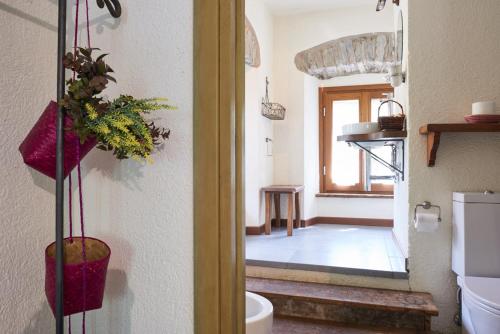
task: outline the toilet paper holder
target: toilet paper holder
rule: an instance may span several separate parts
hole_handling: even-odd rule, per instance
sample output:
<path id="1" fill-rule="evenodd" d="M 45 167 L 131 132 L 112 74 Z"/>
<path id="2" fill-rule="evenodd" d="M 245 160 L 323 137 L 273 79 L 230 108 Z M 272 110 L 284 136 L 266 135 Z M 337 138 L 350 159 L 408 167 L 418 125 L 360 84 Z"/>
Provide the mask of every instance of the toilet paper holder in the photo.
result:
<path id="1" fill-rule="evenodd" d="M 416 221 L 417 209 L 420 207 L 426 210 L 428 210 L 432 208 L 437 208 L 438 210 L 438 222 L 441 222 L 441 207 L 436 205 L 433 205 L 431 202 L 427 201 L 422 202 L 424 203 L 418 204 L 416 205 L 414 211 L 414 221 Z"/>

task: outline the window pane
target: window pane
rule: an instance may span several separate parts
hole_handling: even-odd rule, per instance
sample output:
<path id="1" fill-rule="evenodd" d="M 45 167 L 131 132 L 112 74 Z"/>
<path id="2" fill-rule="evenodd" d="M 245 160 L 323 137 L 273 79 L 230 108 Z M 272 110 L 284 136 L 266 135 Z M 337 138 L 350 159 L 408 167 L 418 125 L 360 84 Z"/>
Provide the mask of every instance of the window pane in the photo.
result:
<path id="1" fill-rule="evenodd" d="M 336 101 L 333 101 L 332 110 L 332 162 L 331 167 L 332 183 L 342 186 L 351 186 L 360 183 L 359 174 L 360 167 L 359 164 L 359 151 L 348 146 L 347 142 L 340 142 L 336 140 L 338 136 L 342 135 L 342 126 L 349 123 L 355 123 L 359 122 L 359 100 L 340 100 Z"/>
<path id="2" fill-rule="evenodd" d="M 374 159 L 371 159 L 371 176 L 393 176 L 391 170 L 381 164 Z M 380 147 L 374 147 L 372 150 L 373 153 L 380 157 L 387 162 L 392 163 L 392 151 L 391 147 L 385 146 Z M 372 183 L 390 185 L 394 184 L 394 180 L 392 179 L 384 180 L 376 179 L 372 180 Z"/>

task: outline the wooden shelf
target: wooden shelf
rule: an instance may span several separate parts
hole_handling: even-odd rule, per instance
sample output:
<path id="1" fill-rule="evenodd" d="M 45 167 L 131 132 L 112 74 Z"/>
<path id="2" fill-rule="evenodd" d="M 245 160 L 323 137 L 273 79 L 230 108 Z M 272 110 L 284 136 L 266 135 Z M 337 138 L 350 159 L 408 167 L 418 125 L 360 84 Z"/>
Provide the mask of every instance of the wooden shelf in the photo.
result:
<path id="1" fill-rule="evenodd" d="M 336 141 L 357 142 L 383 141 L 399 140 L 407 137 L 407 131 L 380 131 L 374 133 L 364 134 L 346 135 L 338 136 Z"/>
<path id="2" fill-rule="evenodd" d="M 500 132 L 500 123 L 485 123 L 481 124 L 463 123 L 443 123 L 439 124 L 428 124 L 420 127 L 419 132 L 423 135 L 427 135 L 427 164 L 430 168 L 434 166 L 440 142 L 441 133 L 448 132 L 466 132 L 470 133 L 475 132 Z"/>

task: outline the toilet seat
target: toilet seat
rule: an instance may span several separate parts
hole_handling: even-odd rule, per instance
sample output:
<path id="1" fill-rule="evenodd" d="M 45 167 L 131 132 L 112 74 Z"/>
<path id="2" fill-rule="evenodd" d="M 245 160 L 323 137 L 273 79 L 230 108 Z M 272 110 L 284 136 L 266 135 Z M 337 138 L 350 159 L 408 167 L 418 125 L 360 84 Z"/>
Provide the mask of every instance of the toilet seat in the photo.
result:
<path id="1" fill-rule="evenodd" d="M 500 316 L 500 278 L 475 277 L 471 276 L 467 276 L 462 282 L 462 289 L 465 294 L 464 296 L 468 301 L 473 303 L 482 309 L 487 311 L 495 315 Z"/>

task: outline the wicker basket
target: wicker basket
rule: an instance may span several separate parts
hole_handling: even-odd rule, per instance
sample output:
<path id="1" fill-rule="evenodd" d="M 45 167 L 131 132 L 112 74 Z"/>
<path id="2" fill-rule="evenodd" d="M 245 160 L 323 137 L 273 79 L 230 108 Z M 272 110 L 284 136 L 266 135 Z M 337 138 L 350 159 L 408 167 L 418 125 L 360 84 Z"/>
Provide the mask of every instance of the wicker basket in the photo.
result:
<path id="1" fill-rule="evenodd" d="M 390 99 L 390 100 L 383 101 L 380 105 L 378 109 L 378 121 L 380 130 L 384 130 L 401 131 L 406 129 L 406 119 L 402 105 L 398 102 Z M 389 103 L 389 102 L 397 104 L 401 108 L 401 113 L 398 115 L 380 116 L 380 112 L 381 108 L 384 104 Z"/>
<path id="2" fill-rule="evenodd" d="M 80 237 L 73 237 L 64 239 L 64 316 L 101 308 L 103 300 L 108 265 L 110 257 L 111 251 L 108 245 L 104 242 L 94 238 L 86 237 L 83 239 Z M 45 291 L 47 299 L 52 310 L 55 315 L 56 283 L 56 267 L 55 242 L 46 247 L 45 256 L 46 267 L 45 286 Z M 83 256 L 83 245 L 85 245 L 86 257 Z"/>
<path id="3" fill-rule="evenodd" d="M 278 103 L 269 102 L 268 89 L 269 82 L 267 76 L 266 78 L 266 95 L 264 99 L 263 97 L 262 104 L 262 108 L 261 113 L 263 116 L 268 118 L 272 120 L 284 120 L 286 111 L 285 107 Z"/>
<path id="4" fill-rule="evenodd" d="M 56 178 L 56 122 L 58 107 L 57 102 L 51 101 L 47 107 L 22 143 L 19 148 L 24 161 L 27 165 L 54 179 Z M 66 177 L 76 166 L 80 160 L 84 158 L 86 154 L 96 146 L 96 140 L 91 138 L 81 144 L 78 135 L 72 131 L 65 131 L 64 136 L 64 177 Z M 71 128 L 73 123 L 70 117 L 65 117 L 65 128 Z"/>
<path id="5" fill-rule="evenodd" d="M 280 104 L 278 103 L 272 103 L 265 100 L 263 100 L 262 105 L 262 115 L 272 120 L 284 120 L 285 116 L 286 109 Z"/>

